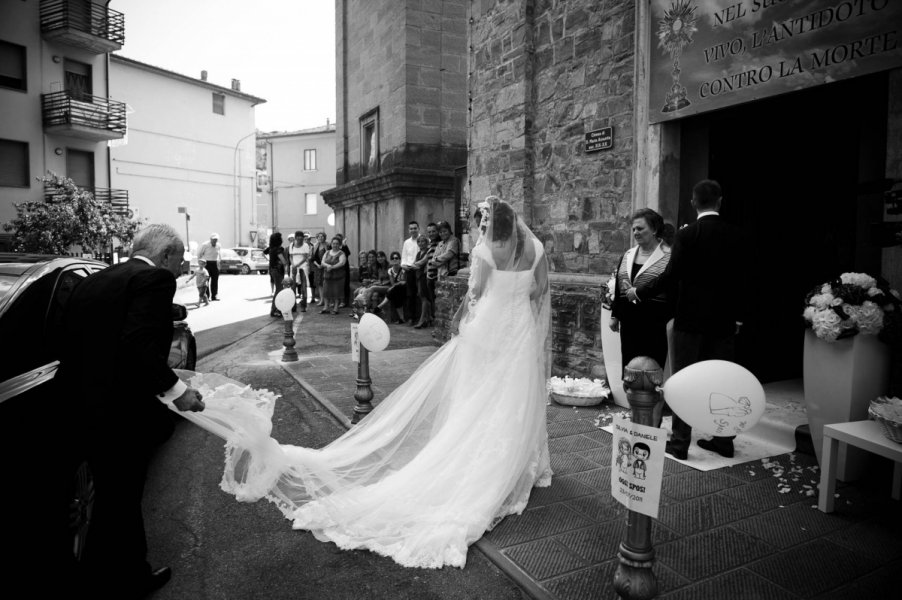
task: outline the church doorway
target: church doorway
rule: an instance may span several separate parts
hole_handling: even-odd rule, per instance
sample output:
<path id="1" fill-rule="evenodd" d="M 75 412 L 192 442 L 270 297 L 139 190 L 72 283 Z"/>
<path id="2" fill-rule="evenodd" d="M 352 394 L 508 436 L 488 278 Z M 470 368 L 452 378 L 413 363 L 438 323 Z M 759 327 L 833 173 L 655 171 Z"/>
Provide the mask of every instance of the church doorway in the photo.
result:
<path id="1" fill-rule="evenodd" d="M 693 184 L 706 176 L 721 182 L 724 197 L 721 215 L 743 229 L 751 262 L 746 276 L 751 309 L 737 345 L 738 360 L 764 383 L 801 377 L 804 297 L 812 287 L 850 270 L 879 274 L 881 250 L 871 231 L 873 224 L 882 221 L 882 192 L 890 186 L 885 176 L 887 117 L 887 74 L 881 73 L 800 91 L 682 120 L 680 134 L 680 188 L 679 225 L 694 221 L 695 215 L 689 204 Z"/>

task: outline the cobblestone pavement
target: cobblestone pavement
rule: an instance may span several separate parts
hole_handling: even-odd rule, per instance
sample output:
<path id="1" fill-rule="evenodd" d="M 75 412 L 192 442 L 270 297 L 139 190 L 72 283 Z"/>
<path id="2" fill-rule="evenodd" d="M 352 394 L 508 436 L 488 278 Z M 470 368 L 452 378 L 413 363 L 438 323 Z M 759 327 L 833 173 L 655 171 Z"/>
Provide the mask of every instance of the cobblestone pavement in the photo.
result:
<path id="1" fill-rule="evenodd" d="M 686 600 L 711 598 L 788 600 L 802 598 L 839 599 L 896 597 L 902 577 L 902 512 L 899 503 L 890 499 L 891 463 L 875 457 L 862 481 L 837 487 L 836 511 L 828 515 L 816 510 L 819 473 L 815 458 L 809 454 L 790 453 L 704 473 L 670 460 L 666 460 L 660 514 L 653 528 L 659 598 Z M 625 537 L 627 511 L 610 496 L 611 435 L 600 429 L 620 407 L 575 408 L 549 404 L 547 413 L 552 465 L 555 475 L 551 488 L 535 489 L 524 514 L 507 518 L 475 545 L 535 598 L 576 599 L 617 597 L 612 584 L 619 544 Z M 357 368 L 350 355 L 348 325 L 337 327 L 339 316 L 312 314 L 297 328 L 302 349 L 300 361 L 281 364 L 304 389 L 348 427 L 355 403 Z M 394 324 L 389 349 L 369 355 L 375 405 L 403 381 L 439 346 L 423 331 Z"/>

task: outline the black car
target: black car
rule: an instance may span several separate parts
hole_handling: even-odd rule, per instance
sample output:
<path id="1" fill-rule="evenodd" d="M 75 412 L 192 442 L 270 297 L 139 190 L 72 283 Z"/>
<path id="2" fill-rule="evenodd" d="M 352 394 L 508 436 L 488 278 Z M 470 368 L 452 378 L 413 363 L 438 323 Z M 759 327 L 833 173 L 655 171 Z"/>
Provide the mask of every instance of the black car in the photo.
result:
<path id="1" fill-rule="evenodd" d="M 50 576 L 53 568 L 74 568 L 81 556 L 92 510 L 94 490 L 91 476 L 84 459 L 84 440 L 77 407 L 55 381 L 60 348 L 67 342 L 59 337 L 63 310 L 73 290 L 90 274 L 106 268 L 106 264 L 90 259 L 7 253 L 0 253 L 0 338 L 4 347 L 0 370 L 0 444 L 4 465 L 4 493 L 0 495 L 0 512 L 12 520 L 10 545 L 20 557 L 34 551 L 35 559 L 47 562 Z M 196 343 L 190 328 L 182 321 L 187 313 L 183 306 L 173 304 L 175 326 L 169 363 L 173 368 L 194 369 L 196 360 Z M 108 356 L 96 356 L 97 376 L 103 378 L 103 367 L 111 363 Z M 118 399 L 110 399 L 112 408 Z"/>

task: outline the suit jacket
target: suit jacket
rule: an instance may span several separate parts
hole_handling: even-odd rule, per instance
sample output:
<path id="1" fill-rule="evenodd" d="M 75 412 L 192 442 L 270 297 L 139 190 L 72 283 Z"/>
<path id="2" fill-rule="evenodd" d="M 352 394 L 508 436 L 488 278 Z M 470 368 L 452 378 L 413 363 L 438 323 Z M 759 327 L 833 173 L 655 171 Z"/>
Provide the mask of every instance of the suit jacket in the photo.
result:
<path id="1" fill-rule="evenodd" d="M 735 332 L 736 321 L 743 321 L 748 301 L 744 280 L 747 275 L 746 247 L 739 229 L 729 224 L 718 215 L 707 215 L 677 231 L 670 261 L 664 275 L 654 283 L 642 289 L 637 287 L 637 294 L 643 299 L 659 294 L 663 287 L 675 296 L 674 329 L 714 336 L 728 336 Z"/>
<path id="2" fill-rule="evenodd" d="M 62 351 L 60 373 L 68 389 L 80 399 L 95 434 L 107 437 L 122 436 L 130 443 L 151 446 L 161 443 L 172 433 L 173 421 L 169 411 L 157 396 L 173 386 L 179 377 L 167 365 L 173 330 L 171 306 L 176 287 L 175 277 L 169 271 L 152 266 L 138 259 L 132 259 L 91 275 L 76 287 L 67 303 L 62 326 Z"/>
<path id="3" fill-rule="evenodd" d="M 654 314 L 660 313 L 662 318 L 666 316 L 667 306 L 667 295 L 665 289 L 661 289 L 659 293 L 654 296 L 647 294 L 643 297 L 643 302 L 636 305 L 629 303 L 626 297 L 627 290 L 632 287 L 648 289 L 651 284 L 663 275 L 669 263 L 671 256 L 671 250 L 659 244 L 638 271 L 635 278 L 631 278 L 632 270 L 639 247 L 635 246 L 627 250 L 621 258 L 616 274 L 616 287 L 613 294 L 612 316 L 619 319 L 642 316 L 646 313 L 643 309 L 656 304 L 666 303 L 655 307 Z"/>

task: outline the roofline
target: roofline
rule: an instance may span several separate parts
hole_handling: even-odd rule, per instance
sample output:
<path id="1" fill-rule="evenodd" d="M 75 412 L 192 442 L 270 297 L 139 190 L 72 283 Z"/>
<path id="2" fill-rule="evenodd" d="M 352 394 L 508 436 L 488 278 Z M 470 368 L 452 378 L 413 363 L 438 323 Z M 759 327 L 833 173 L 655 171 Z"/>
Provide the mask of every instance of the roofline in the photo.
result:
<path id="1" fill-rule="evenodd" d="M 333 123 L 315 128 L 284 132 L 259 132 L 256 139 L 268 139 L 299 136 L 311 135 L 336 132 L 336 125 Z"/>
<path id="2" fill-rule="evenodd" d="M 197 85 L 215 91 L 220 92 L 249 101 L 254 106 L 267 102 L 267 100 L 206 81 L 188 76 L 129 58 L 118 54 L 110 54 L 111 61 L 131 66 L 174 79 Z"/>

